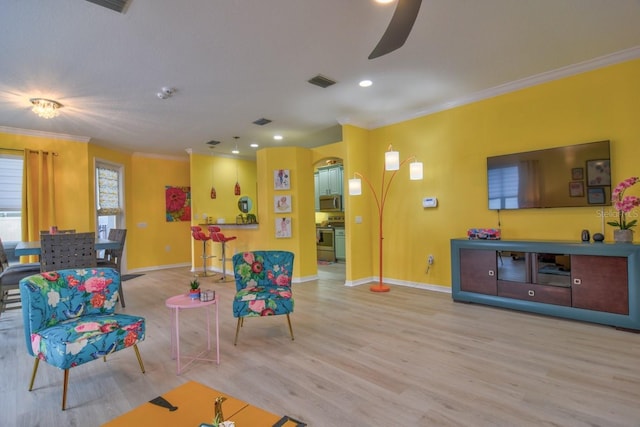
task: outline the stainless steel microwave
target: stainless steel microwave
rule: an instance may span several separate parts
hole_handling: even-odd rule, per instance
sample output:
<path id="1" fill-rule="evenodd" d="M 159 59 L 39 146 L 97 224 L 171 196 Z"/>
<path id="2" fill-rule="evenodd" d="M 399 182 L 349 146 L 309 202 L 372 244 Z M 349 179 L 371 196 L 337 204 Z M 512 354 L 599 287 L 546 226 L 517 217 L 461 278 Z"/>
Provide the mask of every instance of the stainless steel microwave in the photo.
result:
<path id="1" fill-rule="evenodd" d="M 342 197 L 339 195 L 321 195 L 319 198 L 319 210 L 322 212 L 331 212 L 342 211 Z"/>

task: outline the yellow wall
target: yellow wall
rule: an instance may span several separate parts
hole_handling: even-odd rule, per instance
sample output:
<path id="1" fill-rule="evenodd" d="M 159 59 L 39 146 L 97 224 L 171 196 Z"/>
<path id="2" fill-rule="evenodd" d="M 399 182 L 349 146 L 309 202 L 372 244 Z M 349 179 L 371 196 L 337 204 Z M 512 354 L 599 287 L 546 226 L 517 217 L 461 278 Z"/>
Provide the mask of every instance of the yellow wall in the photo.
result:
<path id="1" fill-rule="evenodd" d="M 314 186 L 311 150 L 307 149 L 291 147 L 258 150 L 257 155 L 258 197 L 260 206 L 266 207 L 261 210 L 260 220 L 261 242 L 264 246 L 256 249 L 270 249 L 289 250 L 296 254 L 294 265 L 294 277 L 303 280 L 317 273 L 316 256 L 314 196 Z M 292 212 L 288 214 L 275 214 L 274 209 L 274 197 L 288 194 L 292 195 Z M 290 173 L 290 190 L 274 190 L 274 172 L 280 169 L 288 169 Z M 292 238 L 275 238 L 276 223 L 284 217 L 291 217 Z"/>
<path id="2" fill-rule="evenodd" d="M 132 201 L 127 206 L 127 265 L 130 270 L 136 270 L 167 266 L 185 265 L 189 263 L 191 246 L 190 221 L 166 222 L 165 186 L 190 186 L 189 175 L 189 163 L 187 159 L 177 159 L 132 155 L 131 160 L 131 170 L 124 173 L 130 175 L 132 191 L 127 191 L 127 199 Z"/>
<path id="3" fill-rule="evenodd" d="M 88 170 L 88 144 L 83 142 L 46 137 L 0 133 L 0 148 L 6 148 L 18 150 L 28 149 L 48 151 L 58 153 L 54 160 L 55 190 L 55 212 L 57 224 L 42 224 L 40 229 L 47 229 L 51 225 L 56 225 L 61 229 L 75 229 L 79 232 L 93 231 L 95 222 L 88 213 L 88 207 L 93 199 L 93 188 L 91 184 L 92 175 Z M 20 154 L 22 153 L 10 151 L 9 154 Z"/>
<path id="4" fill-rule="evenodd" d="M 588 229 L 593 233 L 601 231 L 601 212 L 599 208 L 565 208 L 501 211 L 500 215 L 487 209 L 486 156 L 611 139 L 612 177 L 614 184 L 625 178 L 640 173 L 637 146 L 640 140 L 640 126 L 637 119 L 640 95 L 640 60 L 635 60 L 559 80 L 371 131 L 365 148 L 371 153 L 367 158 L 369 169 L 373 182 L 379 182 L 384 152 L 390 142 L 401 154 L 401 160 L 414 153 L 424 164 L 425 172 L 423 182 L 408 181 L 408 167 L 398 174 L 386 202 L 384 277 L 411 282 L 451 286 L 449 239 L 464 236 L 469 227 L 501 227 L 504 239 L 546 239 L 579 241 L 581 229 Z M 376 276 L 377 272 L 377 248 L 371 244 L 377 237 L 377 229 L 372 218 L 368 222 L 370 237 L 363 237 L 358 233 L 351 233 L 351 260 L 361 251 L 372 256 L 374 267 L 364 275 Z M 354 197 L 348 197 L 349 217 L 366 213 L 366 207 L 358 206 Z M 436 196 L 439 202 L 438 208 L 422 209 L 420 201 L 425 196 Z M 435 263 L 426 274 L 426 260 L 429 253 L 434 255 Z M 612 227 L 605 226 L 605 239 L 612 240 Z M 352 146 L 351 135 L 345 131 L 345 142 Z M 357 160 L 351 155 L 348 161 L 352 167 Z M 359 154 L 366 155 L 361 141 Z M 604 214 L 611 214 L 613 209 L 608 207 Z M 357 280 L 361 274 L 355 273 L 352 278 Z"/>
<path id="5" fill-rule="evenodd" d="M 257 189 L 256 172 L 256 163 L 252 161 L 242 160 L 231 158 L 192 154 L 190 171 L 192 186 L 194 190 L 192 196 L 192 211 L 194 224 L 204 223 L 204 214 L 212 218 L 214 222 L 221 218 L 227 223 L 235 223 L 237 215 L 241 214 L 238 208 L 237 202 L 240 197 L 246 196 L 252 199 L 253 205 L 250 213 L 258 215 L 261 207 L 257 204 L 256 193 Z M 236 179 L 241 186 L 241 196 L 234 195 Z M 210 195 L 212 185 L 216 190 L 216 199 L 211 199 Z"/>

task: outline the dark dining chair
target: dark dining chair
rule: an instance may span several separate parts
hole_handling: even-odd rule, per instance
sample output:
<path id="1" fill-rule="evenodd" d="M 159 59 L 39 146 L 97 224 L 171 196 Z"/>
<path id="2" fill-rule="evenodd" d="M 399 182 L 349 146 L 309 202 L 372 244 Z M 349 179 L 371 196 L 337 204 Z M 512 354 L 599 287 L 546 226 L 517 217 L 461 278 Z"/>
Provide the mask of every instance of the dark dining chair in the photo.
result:
<path id="1" fill-rule="evenodd" d="M 120 245 L 114 249 L 105 249 L 103 257 L 97 259 L 97 267 L 108 267 L 115 268 L 121 275 L 121 266 L 127 230 L 128 229 L 123 229 L 111 228 L 108 235 L 108 240 L 117 241 Z M 120 296 L 119 300 L 122 308 L 125 308 L 125 302 L 122 281 L 121 281 L 119 290 Z"/>
<path id="2" fill-rule="evenodd" d="M 48 234 L 41 233 L 40 238 L 41 247 L 40 264 L 42 272 L 76 268 L 91 268 L 97 266 L 95 246 L 95 232 L 86 232 L 84 233 L 58 234 Z"/>
<path id="3" fill-rule="evenodd" d="M 76 233 L 76 230 L 74 229 L 59 229 L 53 234 L 67 234 Z M 52 233 L 48 230 L 42 230 L 41 229 L 40 234 L 50 234 Z"/>
<path id="4" fill-rule="evenodd" d="M 8 259 L 4 246 L 0 237 L 0 316 L 8 307 L 9 304 L 11 308 L 19 308 L 20 298 L 19 293 L 10 291 L 19 290 L 19 281 L 23 278 L 40 272 L 40 263 L 14 264 L 10 265 Z"/>

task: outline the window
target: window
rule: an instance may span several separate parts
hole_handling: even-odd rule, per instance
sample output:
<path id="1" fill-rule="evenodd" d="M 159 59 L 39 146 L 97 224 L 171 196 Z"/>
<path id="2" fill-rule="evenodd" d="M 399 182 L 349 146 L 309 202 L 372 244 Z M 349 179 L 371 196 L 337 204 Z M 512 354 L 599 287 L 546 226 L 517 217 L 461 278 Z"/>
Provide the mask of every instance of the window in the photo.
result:
<path id="1" fill-rule="evenodd" d="M 507 167 L 488 169 L 488 176 L 490 192 L 489 193 L 489 209 L 518 208 L 518 186 L 519 178 L 517 166 L 509 166 Z"/>
<path id="2" fill-rule="evenodd" d="M 21 219 L 22 195 L 23 158 L 20 156 L 0 154 L 0 235 L 4 242 L 21 241 Z"/>
<path id="3" fill-rule="evenodd" d="M 122 167 L 120 166 L 101 162 L 96 162 L 96 208 L 98 229 L 96 234 L 101 238 L 107 238 L 110 228 L 120 228 L 124 221 L 123 196 L 123 190 Z"/>

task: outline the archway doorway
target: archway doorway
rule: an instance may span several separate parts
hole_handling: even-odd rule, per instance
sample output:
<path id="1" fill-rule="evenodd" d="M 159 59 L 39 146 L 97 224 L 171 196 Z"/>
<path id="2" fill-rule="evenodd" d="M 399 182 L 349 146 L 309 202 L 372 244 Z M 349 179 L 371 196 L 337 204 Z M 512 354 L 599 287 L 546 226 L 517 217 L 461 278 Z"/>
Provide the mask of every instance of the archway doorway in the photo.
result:
<path id="1" fill-rule="evenodd" d="M 345 222 L 344 199 L 344 183 L 343 162 L 341 158 L 332 157 L 323 159 L 314 164 L 313 173 L 314 174 L 316 242 L 318 265 L 318 277 L 322 280 L 336 281 L 345 283 L 346 277 L 346 265 L 348 261 L 346 250 L 347 231 Z"/>

